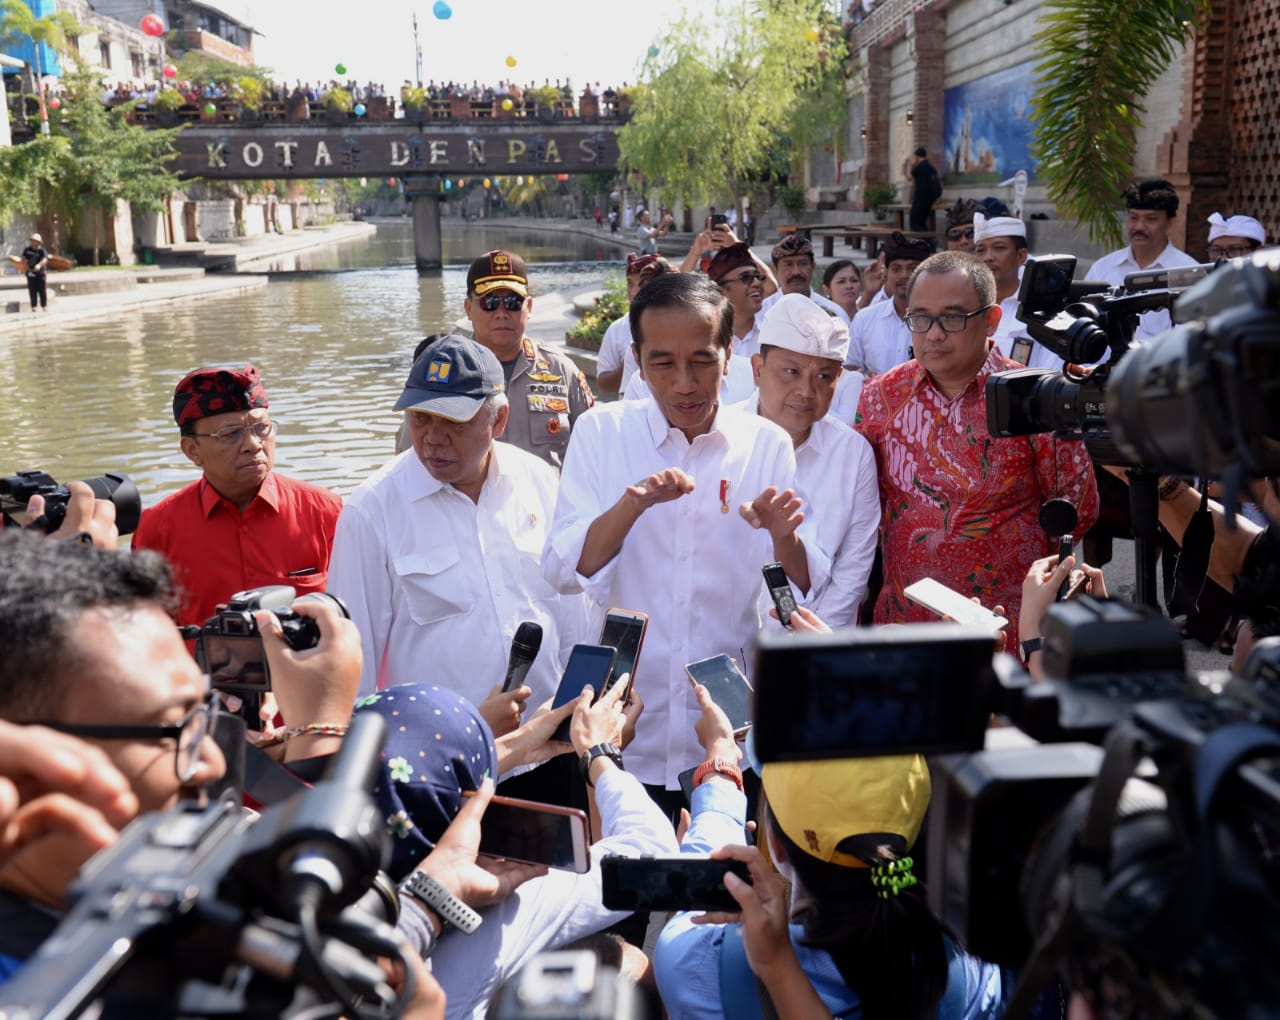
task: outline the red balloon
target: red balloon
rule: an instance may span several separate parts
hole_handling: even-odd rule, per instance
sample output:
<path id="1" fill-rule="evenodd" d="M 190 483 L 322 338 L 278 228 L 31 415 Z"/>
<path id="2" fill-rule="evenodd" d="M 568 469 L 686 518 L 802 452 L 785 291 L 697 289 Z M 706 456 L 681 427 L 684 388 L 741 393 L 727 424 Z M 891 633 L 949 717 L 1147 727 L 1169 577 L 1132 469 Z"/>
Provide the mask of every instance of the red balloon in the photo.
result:
<path id="1" fill-rule="evenodd" d="M 140 28 L 145 35 L 152 37 L 158 37 L 164 34 L 164 25 L 161 19 L 154 14 L 147 14 L 142 17 L 140 24 Z"/>
<path id="2" fill-rule="evenodd" d="M 59 110 L 62 104 L 60 100 L 55 96 L 48 101 L 48 107 L 53 110 Z"/>
<path id="3" fill-rule="evenodd" d="M 162 69 L 162 73 L 165 78 L 172 79 L 176 78 L 178 73 L 176 66 L 171 63 L 166 63 Z"/>

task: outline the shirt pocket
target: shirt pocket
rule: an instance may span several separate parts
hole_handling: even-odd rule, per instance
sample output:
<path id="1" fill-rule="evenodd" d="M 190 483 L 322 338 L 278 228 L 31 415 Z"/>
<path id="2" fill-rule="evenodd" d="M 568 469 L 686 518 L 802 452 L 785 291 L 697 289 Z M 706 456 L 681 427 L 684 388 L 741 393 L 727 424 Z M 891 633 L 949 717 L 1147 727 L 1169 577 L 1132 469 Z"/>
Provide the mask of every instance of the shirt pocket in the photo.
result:
<path id="1" fill-rule="evenodd" d="M 397 557 L 394 566 L 409 614 L 416 624 L 429 624 L 467 612 L 468 608 L 464 601 L 467 588 L 460 566 L 460 555 L 454 545 L 438 545 L 427 550 Z"/>

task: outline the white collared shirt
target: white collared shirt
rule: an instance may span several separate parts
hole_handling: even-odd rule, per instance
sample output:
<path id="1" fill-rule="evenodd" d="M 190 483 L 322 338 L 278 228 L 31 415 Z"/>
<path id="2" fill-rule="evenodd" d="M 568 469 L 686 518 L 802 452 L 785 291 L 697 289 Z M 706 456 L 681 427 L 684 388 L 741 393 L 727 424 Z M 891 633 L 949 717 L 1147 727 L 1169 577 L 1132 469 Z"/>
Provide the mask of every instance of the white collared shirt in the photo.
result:
<path id="1" fill-rule="evenodd" d="M 764 318 L 764 313 L 763 309 L 755 315 L 752 327 L 743 337 L 739 337 L 735 334 L 732 341 L 733 345 L 732 352 L 733 356 L 739 356 L 749 360 L 752 354 L 759 353 L 760 345 L 759 336 L 760 326 Z"/>
<path id="2" fill-rule="evenodd" d="M 797 476 L 806 512 L 816 520 L 818 542 L 825 556 L 831 561 L 829 582 L 823 591 L 805 603 L 832 628 L 856 624 L 858 608 L 866 594 L 868 578 L 876 551 L 881 510 L 874 450 L 861 435 L 829 414 L 813 424 L 805 442 L 795 449 Z M 759 391 L 740 406 L 749 413 L 759 415 Z"/>
<path id="3" fill-rule="evenodd" d="M 336 530 L 327 589 L 345 601 L 360 632 L 364 655 L 360 695 L 395 684 L 429 681 L 450 688 L 478 705 L 504 677 L 512 638 L 521 621 L 536 622 L 543 630 L 542 645 L 527 678 L 534 706 L 556 692 L 567 650 L 583 637 L 587 610 L 582 597 L 558 594 L 541 576 L 540 562 L 556 499 L 557 475 L 545 462 L 509 444 L 497 442 L 478 502 L 432 477 L 411 448 L 382 467 L 347 497 Z"/>
<path id="4" fill-rule="evenodd" d="M 761 568 L 775 559 L 769 533 L 750 527 L 737 509 L 773 485 L 780 490 L 796 486 L 795 457 L 790 437 L 775 424 L 736 408 L 720 406 L 711 430 L 690 442 L 681 431 L 670 426 L 656 401 L 602 403 L 581 419 L 567 452 L 551 535 L 543 559 L 544 576 L 561 592 L 587 591 L 597 620 L 612 606 L 649 614 L 648 629 L 635 680 L 645 706 L 634 741 L 626 750 L 626 767 L 644 782 L 678 789 L 677 774 L 704 759 L 693 727 L 700 713 L 684 665 L 722 653 L 732 656 L 750 673 L 752 642 L 762 623 L 757 600 L 763 586 Z M 589 578 L 577 573 L 589 527 L 638 481 L 673 466 L 695 479 L 695 492 L 645 510 L 630 530 L 618 554 Z M 801 525 L 814 592 L 823 588 L 829 570 L 810 519 Z"/>
<path id="5" fill-rule="evenodd" d="M 998 303 L 1002 314 L 998 328 L 991 338 L 1005 358 L 1013 358 L 1014 341 L 1025 337 L 1031 345 L 1029 357 L 1025 367 L 1049 369 L 1060 371 L 1063 367 L 1063 360 L 1038 341 L 1031 338 L 1024 323 L 1017 318 L 1018 300 L 1018 292 Z"/>
<path id="6" fill-rule="evenodd" d="M 840 307 L 820 292 L 811 287 L 808 294 L 809 298 L 830 315 L 840 317 L 843 313 Z M 783 291 L 780 289 L 764 299 L 761 309 L 757 314 L 757 325 L 761 323 L 770 310 L 783 295 Z"/>
<path id="7" fill-rule="evenodd" d="M 850 327 L 850 346 L 845 364 L 873 375 L 878 375 L 911 359 L 913 337 L 905 322 L 897 313 L 895 303 L 891 300 L 874 302 L 856 314 Z"/>
<path id="8" fill-rule="evenodd" d="M 1197 260 L 1169 243 L 1154 261 L 1146 266 L 1140 266 L 1134 257 L 1130 246 L 1112 252 L 1099 258 L 1082 278 L 1108 283 L 1113 286 L 1122 285 L 1126 276 L 1132 273 L 1153 271 L 1198 265 Z M 1172 328 L 1172 320 L 1167 309 L 1158 309 L 1140 314 L 1133 340 L 1146 341 Z"/>
<path id="9" fill-rule="evenodd" d="M 738 403 L 746 399 L 756 389 L 753 370 L 750 359 L 737 354 L 735 345 L 735 352 L 729 358 L 728 372 L 722 377 L 720 387 L 720 400 L 722 405 Z M 627 382 L 623 396 L 625 401 L 643 400 L 652 396 L 647 382 L 636 372 Z"/>
<path id="10" fill-rule="evenodd" d="M 602 338 L 597 361 L 597 379 L 599 374 L 621 370 L 622 374 L 620 382 L 628 380 L 639 369 L 634 354 L 633 340 L 628 313 L 623 315 L 610 324 Z"/>

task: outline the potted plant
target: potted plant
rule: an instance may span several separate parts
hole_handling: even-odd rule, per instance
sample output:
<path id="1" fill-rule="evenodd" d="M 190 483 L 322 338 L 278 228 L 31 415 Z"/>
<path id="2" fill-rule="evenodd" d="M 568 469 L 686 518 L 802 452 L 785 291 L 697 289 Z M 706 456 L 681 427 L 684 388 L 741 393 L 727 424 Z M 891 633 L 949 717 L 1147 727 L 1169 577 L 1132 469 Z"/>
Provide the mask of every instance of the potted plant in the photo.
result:
<path id="1" fill-rule="evenodd" d="M 894 201 L 898 195 L 895 186 L 882 182 L 870 182 L 864 190 L 864 202 L 867 210 L 872 212 L 878 220 L 883 218 L 881 207 Z"/>
<path id="2" fill-rule="evenodd" d="M 427 97 L 426 90 L 420 86 L 404 86 L 401 91 L 401 99 L 406 119 L 420 120 L 427 105 Z"/>
<path id="3" fill-rule="evenodd" d="M 179 121 L 178 111 L 186 104 L 186 97 L 175 88 L 165 87 L 157 92 L 155 97 L 150 104 L 150 108 L 154 111 L 156 123 L 162 126 L 171 126 Z"/>
<path id="4" fill-rule="evenodd" d="M 334 87 L 327 90 L 324 97 L 324 103 L 330 122 L 343 123 L 349 120 L 354 109 L 354 100 L 351 93 L 346 88 Z"/>
<path id="5" fill-rule="evenodd" d="M 249 75 L 244 75 L 230 84 L 229 93 L 233 98 L 238 99 L 240 106 L 240 117 L 243 121 L 254 122 L 261 120 L 264 97 L 264 87 L 262 82 L 259 78 Z"/>
<path id="6" fill-rule="evenodd" d="M 531 103 L 536 106 L 537 118 L 546 120 L 551 119 L 555 116 L 555 105 L 562 97 L 560 90 L 553 86 L 545 85 L 531 88 L 525 91 L 525 100 L 526 106 Z"/>

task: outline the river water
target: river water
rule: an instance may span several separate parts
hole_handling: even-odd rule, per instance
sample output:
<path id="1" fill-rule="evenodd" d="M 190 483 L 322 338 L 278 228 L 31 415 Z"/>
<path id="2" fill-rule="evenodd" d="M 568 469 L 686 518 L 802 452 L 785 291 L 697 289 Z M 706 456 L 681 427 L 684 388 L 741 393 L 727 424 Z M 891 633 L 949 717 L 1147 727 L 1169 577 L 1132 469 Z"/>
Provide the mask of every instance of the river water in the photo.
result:
<path id="1" fill-rule="evenodd" d="M 392 454 L 399 413 L 390 410 L 401 390 L 415 345 L 426 333 L 447 331 L 463 314 L 467 263 L 476 254 L 503 245 L 527 257 L 536 296 L 530 334 L 540 339 L 562 338 L 569 297 L 621 272 L 621 255 L 583 236 L 488 225 L 445 223 L 443 272 L 420 277 L 415 268 L 409 222 L 380 223 L 371 238 L 255 264 L 250 271 L 271 272 L 269 286 L 241 295 L 122 313 L 115 317 L 52 328 L 41 335 L 0 335 L 0 386 L 4 395 L 0 432 L 0 474 L 40 468 L 61 481 L 113 471 L 132 475 L 147 506 L 196 477 L 196 470 L 180 452 L 171 410 L 174 385 L 197 366 L 255 364 L 261 369 L 279 431 L 275 466 L 281 471 L 347 494 Z"/>

